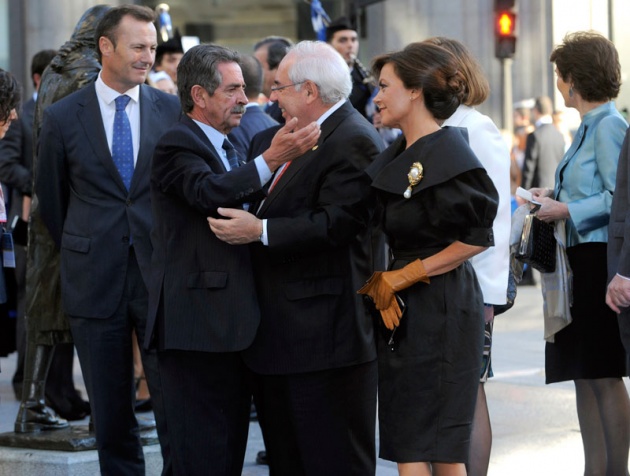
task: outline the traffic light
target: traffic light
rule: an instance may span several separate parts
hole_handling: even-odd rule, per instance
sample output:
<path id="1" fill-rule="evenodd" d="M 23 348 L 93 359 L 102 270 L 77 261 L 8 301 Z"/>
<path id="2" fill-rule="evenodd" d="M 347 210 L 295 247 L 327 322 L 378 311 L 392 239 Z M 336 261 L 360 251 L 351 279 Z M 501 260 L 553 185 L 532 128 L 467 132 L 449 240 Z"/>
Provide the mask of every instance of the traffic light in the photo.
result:
<path id="1" fill-rule="evenodd" d="M 495 0 L 495 22 L 495 56 L 500 59 L 511 58 L 514 56 L 516 48 L 516 15 L 514 11 L 515 0 Z"/>

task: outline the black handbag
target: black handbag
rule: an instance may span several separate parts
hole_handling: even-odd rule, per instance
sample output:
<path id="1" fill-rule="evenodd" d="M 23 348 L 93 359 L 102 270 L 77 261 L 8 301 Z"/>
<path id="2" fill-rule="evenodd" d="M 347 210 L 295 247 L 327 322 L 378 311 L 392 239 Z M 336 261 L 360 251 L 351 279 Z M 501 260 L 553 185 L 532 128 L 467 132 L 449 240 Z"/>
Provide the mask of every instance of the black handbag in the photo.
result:
<path id="1" fill-rule="evenodd" d="M 372 316 L 376 332 L 380 334 L 392 352 L 395 352 L 398 346 L 398 343 L 405 333 L 406 325 L 403 325 L 403 319 L 405 316 L 407 307 L 406 304 L 398 294 L 395 295 L 402 313 L 400 320 L 400 325 L 392 330 L 388 329 L 383 322 L 380 311 L 376 307 L 372 298 L 367 295 L 363 296 L 364 300 L 364 304 L 368 312 Z"/>
<path id="2" fill-rule="evenodd" d="M 521 261 L 528 264 L 542 273 L 547 273 L 554 272 L 556 267 L 556 247 L 557 243 L 554 234 L 555 227 L 551 224 L 541 221 L 533 212 L 525 217 L 520 243 L 514 256 Z"/>

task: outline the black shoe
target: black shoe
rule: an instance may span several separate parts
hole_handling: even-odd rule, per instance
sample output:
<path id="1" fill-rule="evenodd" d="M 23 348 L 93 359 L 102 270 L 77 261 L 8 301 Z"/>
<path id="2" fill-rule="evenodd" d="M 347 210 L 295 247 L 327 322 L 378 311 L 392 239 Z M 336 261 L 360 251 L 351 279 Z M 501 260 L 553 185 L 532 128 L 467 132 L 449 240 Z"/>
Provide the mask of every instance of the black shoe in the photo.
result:
<path id="1" fill-rule="evenodd" d="M 261 465 L 266 465 L 268 466 L 269 464 L 266 451 L 260 451 L 257 453 L 256 460 L 256 464 Z"/>
<path id="2" fill-rule="evenodd" d="M 153 407 L 152 406 L 152 402 L 151 398 L 147 398 L 149 399 L 144 399 L 136 400 L 135 407 L 135 412 L 138 413 L 142 413 L 152 411 Z"/>
<path id="3" fill-rule="evenodd" d="M 83 399 L 79 391 L 75 391 L 74 393 L 69 395 L 68 400 L 72 406 L 84 412 L 88 415 L 92 414 L 91 413 L 91 408 L 89 402 L 84 400 Z"/>
<path id="4" fill-rule="evenodd" d="M 56 412 L 60 416 L 69 421 L 77 421 L 86 418 L 90 413 L 90 408 L 89 403 L 84 401 L 79 397 L 72 399 L 68 398 L 64 398 L 60 400 L 56 400 L 47 395 L 46 398 L 46 404 Z"/>

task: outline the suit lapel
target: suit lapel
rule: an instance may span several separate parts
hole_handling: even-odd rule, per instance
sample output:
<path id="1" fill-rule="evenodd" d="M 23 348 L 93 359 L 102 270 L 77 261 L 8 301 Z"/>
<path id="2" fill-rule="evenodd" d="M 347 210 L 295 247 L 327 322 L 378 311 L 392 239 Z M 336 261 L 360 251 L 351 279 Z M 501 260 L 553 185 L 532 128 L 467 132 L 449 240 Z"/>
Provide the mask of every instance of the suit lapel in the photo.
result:
<path id="1" fill-rule="evenodd" d="M 77 113 L 77 120 L 84 130 L 85 134 L 93 153 L 102 163 L 112 176 L 114 180 L 126 194 L 126 188 L 118 171 L 113 161 L 107 140 L 98 99 L 95 91 L 94 82 L 85 88 L 85 94 L 79 99 Z M 101 120 L 94 120 L 95 116 Z"/>
<path id="2" fill-rule="evenodd" d="M 324 143 L 330 135 L 345 118 L 353 111 L 353 108 L 348 101 L 323 122 L 321 129 L 321 134 L 316 146 L 305 154 L 293 160 L 289 167 L 274 186 L 271 192 L 257 212 L 257 216 L 263 216 L 267 209 L 273 204 L 277 197 L 282 195 L 283 191 L 294 179 L 311 160 L 316 160 L 317 155 L 319 154 Z"/>
<path id="3" fill-rule="evenodd" d="M 274 202 L 278 196 L 281 196 L 283 191 L 287 186 L 299 173 L 310 160 L 316 155 L 316 151 L 311 150 L 303 155 L 293 160 L 286 171 L 274 186 L 257 213 L 258 216 L 263 216 L 265 212 Z M 318 148 L 320 144 L 318 141 Z M 271 182 L 273 183 L 273 178 Z"/>
<path id="4" fill-rule="evenodd" d="M 199 127 L 197 123 L 187 115 L 183 114 L 181 120 L 181 122 L 187 126 L 199 139 L 205 146 L 211 157 L 207 161 L 211 169 L 216 173 L 227 173 L 227 170 L 223 162 L 219 156 L 218 153 L 203 130 Z"/>
<path id="5" fill-rule="evenodd" d="M 157 142 L 154 140 L 150 140 L 153 131 L 160 130 L 159 98 L 152 95 L 148 87 L 141 85 L 139 99 L 140 97 L 140 137 L 138 154 L 130 188 L 132 191 L 137 185 L 142 176 L 148 176 L 153 152 L 151 144 Z"/>

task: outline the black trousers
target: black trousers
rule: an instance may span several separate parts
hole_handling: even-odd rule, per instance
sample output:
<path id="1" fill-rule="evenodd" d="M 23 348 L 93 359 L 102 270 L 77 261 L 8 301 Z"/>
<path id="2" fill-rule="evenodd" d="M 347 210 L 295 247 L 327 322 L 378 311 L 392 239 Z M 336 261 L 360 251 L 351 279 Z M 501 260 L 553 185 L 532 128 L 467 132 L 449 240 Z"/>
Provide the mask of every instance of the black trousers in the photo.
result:
<path id="1" fill-rule="evenodd" d="M 130 247 L 129 261 L 123 297 L 114 315 L 105 319 L 84 318 L 77 316 L 68 316 L 90 402 L 99 456 L 99 462 L 102 475 L 145 475 L 144 458 L 134 411 L 135 397 L 135 388 L 133 366 L 132 333 L 135 328 L 142 355 L 144 369 L 152 399 L 164 464 L 163 474 L 171 474 L 171 459 L 165 420 L 160 378 L 155 351 L 144 351 L 142 344 L 144 339 L 148 309 L 148 294 L 132 247 Z"/>
<path id="2" fill-rule="evenodd" d="M 174 350 L 159 350 L 158 358 L 162 379 L 167 421 L 173 461 L 173 474 L 177 476 L 241 476 L 247 442 L 251 401 L 251 385 L 250 375 L 241 358 L 240 353 L 216 353 Z"/>
<path id="3" fill-rule="evenodd" d="M 270 465 L 270 476 L 367 476 L 375 474 L 376 464 L 375 438 L 377 387 L 377 366 L 376 361 L 358 365 L 309 373 L 275 376 L 255 375 L 255 400 Z"/>

